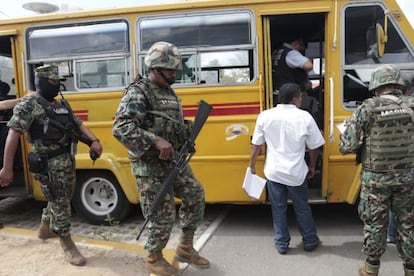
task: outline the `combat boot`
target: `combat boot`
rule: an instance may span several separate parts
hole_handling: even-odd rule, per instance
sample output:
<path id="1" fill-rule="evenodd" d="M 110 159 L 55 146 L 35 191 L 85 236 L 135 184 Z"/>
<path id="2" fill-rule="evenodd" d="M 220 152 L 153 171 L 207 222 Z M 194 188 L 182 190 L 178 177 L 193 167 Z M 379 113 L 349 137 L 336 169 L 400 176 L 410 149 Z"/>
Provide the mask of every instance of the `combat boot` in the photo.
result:
<path id="1" fill-rule="evenodd" d="M 405 272 L 404 276 L 414 276 L 414 264 L 412 268 L 411 265 L 408 269 L 406 265 L 404 265 L 404 274 Z"/>
<path id="2" fill-rule="evenodd" d="M 71 238 L 71 236 L 68 236 L 64 237 L 60 237 L 60 243 L 62 247 L 65 254 L 65 258 L 70 264 L 78 266 L 82 266 L 86 264 L 86 259 L 81 254 L 78 250 L 76 246 Z"/>
<path id="3" fill-rule="evenodd" d="M 182 233 L 180 237 L 180 242 L 176 250 L 176 254 L 175 257 L 177 261 L 191 264 L 198 268 L 209 268 L 210 264 L 208 260 L 200 256 L 197 251 L 193 248 L 193 241 L 194 233 Z"/>
<path id="4" fill-rule="evenodd" d="M 168 263 L 165 259 L 162 254 L 162 251 L 149 251 L 149 255 L 147 257 L 145 261 L 145 268 L 151 273 L 153 273 L 160 276 L 166 276 L 175 275 L 178 271 L 177 269 Z"/>
<path id="5" fill-rule="evenodd" d="M 42 216 L 40 226 L 38 230 L 38 238 L 44 240 L 57 237 L 57 234 L 56 234 L 50 230 L 50 219 L 47 217 Z"/>
<path id="6" fill-rule="evenodd" d="M 378 276 L 379 270 L 379 264 L 370 264 L 369 262 L 365 261 L 365 264 L 360 267 L 359 270 L 359 276 Z"/>

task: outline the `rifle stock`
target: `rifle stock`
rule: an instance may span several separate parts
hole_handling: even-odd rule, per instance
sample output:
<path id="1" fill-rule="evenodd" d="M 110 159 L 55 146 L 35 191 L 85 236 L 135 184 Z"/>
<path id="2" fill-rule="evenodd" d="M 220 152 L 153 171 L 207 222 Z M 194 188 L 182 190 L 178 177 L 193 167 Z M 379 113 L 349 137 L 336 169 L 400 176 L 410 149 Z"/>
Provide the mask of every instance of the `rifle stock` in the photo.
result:
<path id="1" fill-rule="evenodd" d="M 181 148 L 174 161 L 175 166 L 169 173 L 163 181 L 160 191 L 157 194 L 151 207 L 139 232 L 136 238 L 137 241 L 142 234 L 151 218 L 158 209 L 161 202 L 165 197 L 168 192 L 172 190 L 172 186 L 176 178 L 180 171 L 190 160 L 194 153 L 194 144 L 195 140 L 199 134 L 209 115 L 212 109 L 212 108 L 209 104 L 202 100 L 199 103 L 197 112 L 195 117 L 194 124 L 192 131 L 188 140 L 184 144 Z"/>

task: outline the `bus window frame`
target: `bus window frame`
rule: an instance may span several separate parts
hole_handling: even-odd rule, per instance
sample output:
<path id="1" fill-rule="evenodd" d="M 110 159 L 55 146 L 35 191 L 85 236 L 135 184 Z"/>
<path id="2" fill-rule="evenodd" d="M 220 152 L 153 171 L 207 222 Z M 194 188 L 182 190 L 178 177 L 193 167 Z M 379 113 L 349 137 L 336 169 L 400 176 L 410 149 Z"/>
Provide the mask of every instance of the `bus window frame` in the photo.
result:
<path id="1" fill-rule="evenodd" d="M 215 86 L 238 85 L 247 85 L 252 83 L 258 79 L 258 67 L 257 44 L 256 23 L 254 13 L 251 9 L 228 9 L 224 10 L 215 10 L 202 12 L 198 11 L 194 12 L 189 12 L 151 15 L 139 17 L 136 23 L 136 32 L 139 32 L 136 36 L 137 44 L 137 52 L 138 70 L 141 75 L 146 75 L 147 69 L 144 63 L 144 58 L 148 51 L 142 44 L 140 25 L 146 20 L 159 20 L 175 18 L 180 18 L 185 15 L 186 17 L 191 18 L 191 16 L 203 16 L 207 17 L 212 15 L 245 14 L 249 15 L 248 22 L 250 31 L 249 38 L 250 44 L 240 44 L 220 46 L 200 45 L 196 45 L 193 47 L 178 47 L 182 56 L 188 56 L 195 55 L 195 68 L 191 71 L 196 72 L 195 81 L 186 83 L 178 82 L 173 85 L 178 87 L 187 86 Z M 201 55 L 206 53 L 227 52 L 237 52 L 240 51 L 247 51 L 248 63 L 244 68 L 248 68 L 249 72 L 250 80 L 246 82 L 239 82 L 235 81 L 229 82 L 225 82 L 207 83 L 201 79 L 201 73 L 204 71 L 201 62 Z M 229 68 L 235 68 L 240 66 L 229 66 Z M 228 69 L 221 66 L 222 70 Z"/>
<path id="2" fill-rule="evenodd" d="M 365 94 L 368 98 L 374 95 L 368 91 L 368 86 L 371 74 L 374 69 L 378 67 L 378 63 L 373 62 L 371 63 L 364 63 L 360 62 L 350 63 L 346 63 L 347 56 L 345 42 L 346 44 L 346 28 L 347 16 L 346 12 L 348 8 L 369 7 L 379 6 L 384 11 L 384 16 L 388 16 L 388 29 L 389 31 L 392 27 L 396 34 L 408 51 L 407 54 L 414 58 L 414 49 L 410 43 L 405 33 L 401 29 L 401 27 L 396 20 L 392 13 L 388 15 L 385 15 L 385 11 L 389 10 L 384 3 L 377 2 L 373 3 L 349 3 L 343 6 L 341 13 L 341 22 L 342 26 L 341 31 L 342 46 L 344 50 L 341 54 L 341 81 L 342 85 L 341 94 L 341 105 L 346 110 L 354 110 L 364 101 L 355 99 L 354 101 L 344 101 L 347 88 L 345 83 L 347 78 L 358 85 L 364 90 L 363 86 L 365 83 L 366 89 Z M 410 69 L 414 67 L 414 59 L 413 62 L 406 61 L 408 62 L 393 63 L 400 67 L 402 71 L 405 69 Z M 354 78 L 347 76 L 353 72 L 358 76 Z M 381 62 L 383 58 L 379 58 L 380 64 L 388 64 L 392 62 Z M 390 38 L 387 42 L 390 43 Z M 360 82 L 357 82 L 359 78 Z"/>
<path id="3" fill-rule="evenodd" d="M 70 75 L 63 77 L 68 77 L 61 81 L 64 86 L 70 89 L 61 92 L 65 94 L 78 93 L 102 92 L 106 92 L 123 89 L 129 83 L 132 70 L 131 65 L 132 50 L 131 41 L 131 29 L 129 20 L 125 18 L 112 18 L 110 19 L 102 19 L 95 21 L 87 21 L 51 24 L 45 25 L 36 25 L 26 28 L 25 33 L 25 50 L 27 51 L 26 58 L 26 67 L 28 72 L 29 80 L 34 81 L 34 74 L 32 68 L 40 64 L 53 64 L 68 63 L 72 70 Z M 44 31 L 46 34 L 48 30 L 52 30 L 54 32 L 60 28 L 66 28 L 73 27 L 73 34 L 78 36 L 84 32 L 84 28 L 91 27 L 91 31 L 94 25 L 100 25 L 98 30 L 103 30 L 106 24 L 116 24 L 119 23 L 121 27 L 119 29 L 125 37 L 123 41 L 124 43 L 123 51 L 109 52 L 103 52 L 97 53 L 92 51 L 74 55 L 69 55 L 65 54 L 60 56 L 56 55 L 50 58 L 39 59 L 41 58 L 31 59 L 29 54 L 31 50 L 31 47 L 29 39 L 29 33 L 33 31 Z M 124 60 L 124 65 L 125 71 L 123 75 L 124 76 L 125 84 L 120 86 L 106 87 L 96 87 L 84 89 L 77 86 L 77 76 L 75 72 L 76 65 L 82 62 L 88 61 L 109 60 L 113 60 L 114 59 L 120 59 Z M 81 27 L 80 32 L 76 34 L 76 27 Z M 27 86 L 34 88 L 32 82 Z M 70 82 L 65 85 L 66 80 Z"/>

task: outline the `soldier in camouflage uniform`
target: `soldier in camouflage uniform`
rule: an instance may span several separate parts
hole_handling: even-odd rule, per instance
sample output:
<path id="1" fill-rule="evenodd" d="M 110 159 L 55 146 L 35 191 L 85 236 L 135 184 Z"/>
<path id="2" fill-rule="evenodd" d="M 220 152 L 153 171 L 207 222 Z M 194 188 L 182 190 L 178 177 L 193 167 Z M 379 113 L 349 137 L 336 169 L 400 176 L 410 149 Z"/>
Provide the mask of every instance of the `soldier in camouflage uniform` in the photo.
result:
<path id="1" fill-rule="evenodd" d="M 360 200 L 358 210 L 360 217 L 364 224 L 364 240 L 362 252 L 367 256 L 365 263 L 359 270 L 359 275 L 379 275 L 380 258 L 385 251 L 387 243 L 388 210 L 392 210 L 396 233 L 396 242 L 397 249 L 404 263 L 405 276 L 414 276 L 414 182 L 413 178 L 414 170 L 414 98 L 403 95 L 402 86 L 404 85 L 399 68 L 393 65 L 384 65 L 379 67 L 373 72 L 368 89 L 375 91 L 376 97 L 365 100 L 345 123 L 346 128 L 340 139 L 339 149 L 342 154 L 357 153 L 358 159 L 362 164 Z"/>
<path id="2" fill-rule="evenodd" d="M 35 83 L 37 95 L 23 98 L 21 102 L 15 106 L 12 118 L 8 121 L 9 130 L 5 150 L 3 167 L 0 172 L 0 185 L 7 185 L 13 181 L 13 162 L 20 135 L 24 132 L 28 133 L 29 140 L 32 145 L 32 151 L 28 157 L 30 171 L 35 173 L 35 178 L 41 182 L 41 189 L 48 202 L 47 207 L 43 209 L 38 237 L 43 240 L 53 237 L 59 236 L 61 245 L 64 251 L 66 259 L 73 265 L 82 266 L 87 262 L 79 252 L 71 238 L 70 231 L 71 201 L 75 186 L 75 164 L 74 153 L 71 149 L 73 141 L 64 131 L 48 123 L 53 120 L 63 125 L 75 127 L 75 123 L 79 128 L 80 132 L 89 139 L 90 151 L 100 156 L 102 152 L 102 147 L 99 141 L 91 131 L 59 101 L 53 99 L 58 95 L 60 87 L 60 79 L 58 75 L 58 67 L 54 65 L 45 65 L 35 69 Z"/>
<path id="3" fill-rule="evenodd" d="M 149 70 L 148 76 L 144 78 L 140 77 L 127 88 L 117 110 L 113 127 L 113 134 L 127 149 L 133 173 L 136 178 L 138 190 L 141 196 L 140 202 L 143 215 L 146 217 L 151 207 L 165 177 L 174 166 L 173 160 L 176 152 L 184 142 L 189 128 L 184 119 L 180 100 L 170 86 L 175 82 L 176 72 L 182 66 L 180 53 L 174 45 L 166 42 L 156 42 L 149 50 L 145 58 L 145 63 Z M 193 247 L 193 237 L 197 227 L 203 220 L 205 204 L 204 190 L 187 164 L 177 177 L 173 186 L 173 192 L 167 193 L 155 214 L 150 220 L 149 227 L 150 234 L 145 247 L 150 252 L 144 264 L 150 272 L 160 275 L 172 275 L 177 273 L 177 269 L 169 264 L 164 258 L 162 252 L 168 242 L 176 215 L 174 197 L 180 198 L 182 201 L 178 215 L 182 233 L 176 255 L 178 261 L 190 263 L 200 268 L 209 268 L 209 261 L 199 255 Z"/>

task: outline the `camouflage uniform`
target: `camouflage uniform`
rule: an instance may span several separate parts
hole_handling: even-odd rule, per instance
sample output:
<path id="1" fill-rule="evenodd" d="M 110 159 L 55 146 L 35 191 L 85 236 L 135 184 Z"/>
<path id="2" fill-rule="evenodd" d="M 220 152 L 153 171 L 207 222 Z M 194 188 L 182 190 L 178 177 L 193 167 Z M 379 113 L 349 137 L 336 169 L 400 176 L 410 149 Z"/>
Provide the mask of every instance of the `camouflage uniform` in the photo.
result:
<path id="1" fill-rule="evenodd" d="M 414 106 L 414 98 L 403 96 L 401 90 L 395 89 L 391 91 L 385 92 L 378 97 L 367 99 L 356 109 L 351 118 L 347 119 L 345 123 L 346 127 L 345 132 L 341 134 L 339 149 L 342 154 L 353 153 L 360 155 L 362 165 L 360 201 L 358 208 L 360 217 L 364 224 L 364 240 L 362 252 L 368 256 L 368 260 L 379 266 L 379 259 L 385 251 L 387 242 L 386 237 L 389 209 L 393 212 L 397 236 L 396 241 L 397 249 L 405 264 L 410 266 L 414 265 L 414 182 L 413 178 L 414 168 L 414 119 L 410 114 Z M 402 79 L 399 74 L 399 69 L 390 65 L 379 67 L 373 74 L 370 85 L 371 90 L 387 84 L 403 85 Z M 375 274 L 361 274 L 362 275 L 377 275 Z"/>
<path id="2" fill-rule="evenodd" d="M 68 148 L 67 153 L 60 154 L 52 158 L 48 159 L 48 173 L 35 174 L 35 178 L 39 180 L 42 184 L 42 190 L 48 202 L 47 207 L 43 209 L 42 217 L 50 219 L 52 231 L 61 237 L 65 237 L 69 235 L 70 226 L 71 206 L 70 202 L 74 192 L 75 184 L 75 165 L 73 156 L 69 153 L 69 141 L 66 141 L 64 145 L 59 144 L 58 141 L 44 145 L 41 139 L 37 139 L 32 142 L 32 151 L 43 154 L 55 151 L 63 147 Z M 41 118 L 47 117 L 47 113 L 45 109 L 36 99 L 36 97 L 28 97 L 22 99 L 21 103 L 15 106 L 12 118 L 8 121 L 8 126 L 21 133 L 28 132 L 30 137 L 30 130 L 34 123 Z M 48 76 L 50 79 L 49 73 L 42 72 L 37 75 Z M 74 117 L 79 126 L 82 121 L 76 117 Z M 57 71 L 51 75 L 57 75 Z"/>
<path id="3" fill-rule="evenodd" d="M 141 197 L 140 201 L 142 212 L 146 218 L 151 207 L 165 177 L 174 166 L 172 161 L 158 159 L 159 152 L 153 145 L 154 140 L 158 135 L 171 143 L 177 152 L 184 141 L 177 136 L 178 125 L 185 125 L 180 101 L 172 89 L 158 87 L 147 78 L 143 78 L 136 81 L 127 88 L 117 110 L 113 127 L 113 134 L 128 150 L 128 155 L 131 162 L 132 171 L 137 180 L 137 187 Z M 150 221 L 149 228 L 150 235 L 145 246 L 149 251 L 159 251 L 165 248 L 170 236 L 176 214 L 174 196 L 182 200 L 178 214 L 180 226 L 183 230 L 193 233 L 202 221 L 204 214 L 204 190 L 193 174 L 190 167 L 186 165 L 175 180 L 173 187 L 173 192 L 168 193 Z M 182 64 L 172 57 L 180 54 L 172 48 L 171 52 L 165 53 L 153 46 L 147 56 L 146 65 L 151 68 L 161 66 L 165 68 L 177 69 Z M 171 55 L 167 63 L 157 64 L 161 55 Z"/>

